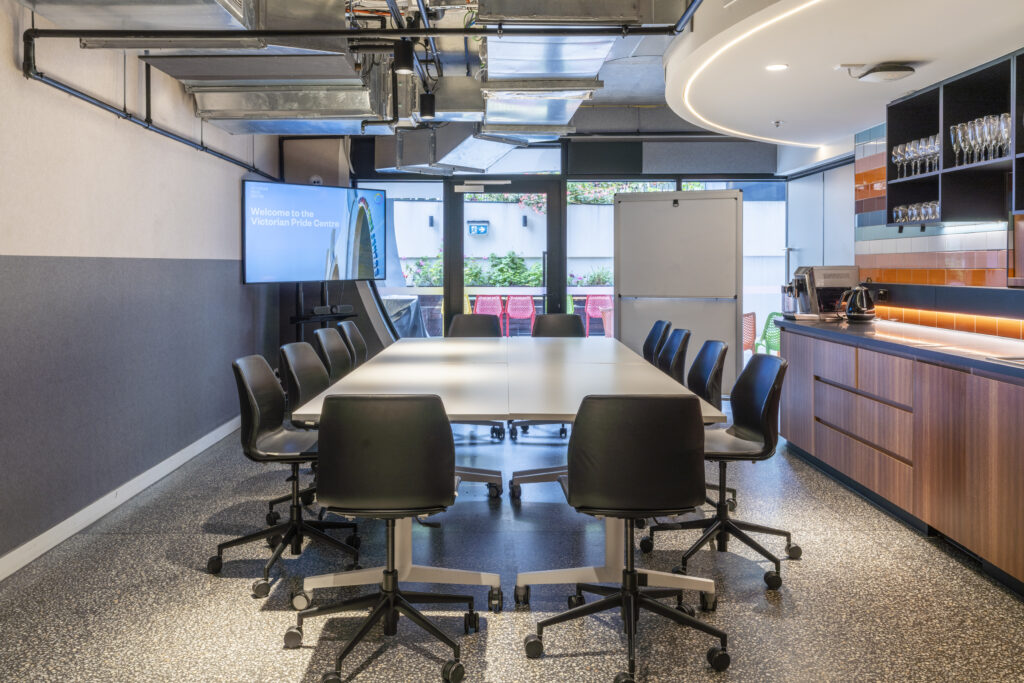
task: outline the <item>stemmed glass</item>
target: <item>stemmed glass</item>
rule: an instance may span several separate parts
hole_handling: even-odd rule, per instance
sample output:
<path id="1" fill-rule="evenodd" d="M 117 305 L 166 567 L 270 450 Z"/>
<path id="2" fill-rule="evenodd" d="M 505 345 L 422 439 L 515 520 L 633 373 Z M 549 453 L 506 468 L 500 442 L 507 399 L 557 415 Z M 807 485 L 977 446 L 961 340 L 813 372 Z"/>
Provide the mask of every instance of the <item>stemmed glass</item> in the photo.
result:
<path id="1" fill-rule="evenodd" d="M 969 126 L 965 123 L 960 123 L 956 125 L 958 146 L 964 151 L 964 164 L 969 163 L 968 159 L 968 155 L 970 151 Z"/>
<path id="2" fill-rule="evenodd" d="M 971 163 L 977 162 L 980 149 L 981 140 L 978 120 L 975 120 L 966 124 L 967 128 L 967 133 L 968 145 L 971 152 Z"/>
<path id="3" fill-rule="evenodd" d="M 1001 156 L 1005 156 L 1009 155 L 1009 145 L 1011 138 L 1011 124 L 1012 120 L 1009 113 L 1004 113 L 999 116 L 998 132 L 999 130 L 999 142 L 1002 147 L 1003 151 Z"/>
<path id="4" fill-rule="evenodd" d="M 896 146 L 896 152 L 897 160 L 896 162 L 899 166 L 898 174 L 900 178 L 905 177 L 907 157 L 907 146 L 904 142 Z"/>
<path id="5" fill-rule="evenodd" d="M 955 159 L 954 166 L 959 165 L 959 158 L 960 146 L 957 137 L 957 125 L 952 125 L 949 129 L 951 145 L 955 154 Z"/>
<path id="6" fill-rule="evenodd" d="M 937 171 L 938 167 L 938 155 L 940 147 L 940 139 L 938 135 L 932 135 L 927 137 L 928 143 L 928 149 L 930 165 L 930 171 Z"/>
<path id="7" fill-rule="evenodd" d="M 992 140 L 988 117 L 980 117 L 975 120 L 978 127 L 978 131 L 979 141 L 982 153 L 982 160 L 990 160 L 991 144 Z"/>
<path id="8" fill-rule="evenodd" d="M 917 139 L 907 143 L 906 154 L 906 159 L 911 165 L 910 175 L 916 175 L 918 166 L 919 144 Z"/>
<path id="9" fill-rule="evenodd" d="M 899 173 L 902 154 L 901 145 L 893 145 L 891 152 L 891 161 L 894 167 L 897 169 L 898 177 L 901 177 Z"/>

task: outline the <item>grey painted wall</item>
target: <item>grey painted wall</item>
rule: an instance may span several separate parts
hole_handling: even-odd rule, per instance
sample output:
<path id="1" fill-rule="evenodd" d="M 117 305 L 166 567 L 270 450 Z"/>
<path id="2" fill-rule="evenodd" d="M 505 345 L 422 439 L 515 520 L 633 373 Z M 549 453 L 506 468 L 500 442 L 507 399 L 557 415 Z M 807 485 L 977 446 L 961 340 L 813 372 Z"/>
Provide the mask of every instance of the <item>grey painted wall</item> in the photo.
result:
<path id="1" fill-rule="evenodd" d="M 110 258 L 70 258 L 0 255 L 0 406 L 0 517 L 8 521 L 0 527 L 0 555 L 50 528 L 237 415 L 239 406 L 229 363 L 238 356 L 260 352 L 276 363 L 278 300 L 276 286 L 242 286 L 238 260 Z"/>

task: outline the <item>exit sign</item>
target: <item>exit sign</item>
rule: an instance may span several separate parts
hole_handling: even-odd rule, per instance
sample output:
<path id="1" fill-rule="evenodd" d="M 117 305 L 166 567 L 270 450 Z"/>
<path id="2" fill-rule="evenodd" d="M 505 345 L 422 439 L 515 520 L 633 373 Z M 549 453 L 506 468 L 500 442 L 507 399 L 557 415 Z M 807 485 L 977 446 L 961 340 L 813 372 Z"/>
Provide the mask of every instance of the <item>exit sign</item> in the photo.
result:
<path id="1" fill-rule="evenodd" d="M 467 221 L 469 235 L 485 235 L 488 233 L 489 221 Z"/>

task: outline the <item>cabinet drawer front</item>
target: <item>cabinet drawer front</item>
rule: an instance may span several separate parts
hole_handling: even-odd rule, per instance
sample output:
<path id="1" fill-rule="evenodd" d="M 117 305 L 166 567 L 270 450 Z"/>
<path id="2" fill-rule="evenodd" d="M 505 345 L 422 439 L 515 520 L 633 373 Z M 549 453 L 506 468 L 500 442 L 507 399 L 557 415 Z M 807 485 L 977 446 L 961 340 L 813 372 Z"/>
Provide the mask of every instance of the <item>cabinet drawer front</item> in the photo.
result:
<path id="1" fill-rule="evenodd" d="M 857 367 L 857 388 L 862 391 L 899 404 L 909 406 L 913 406 L 914 382 L 914 361 L 907 359 L 863 349 L 859 349 Z"/>
<path id="2" fill-rule="evenodd" d="M 857 362 L 857 349 L 852 346 L 817 340 L 814 346 L 814 375 L 836 383 L 855 388 L 857 380 L 856 372 Z"/>
<path id="3" fill-rule="evenodd" d="M 816 417 L 878 448 L 908 460 L 912 460 L 913 414 L 890 405 L 873 400 L 818 381 L 815 388 Z"/>
<path id="4" fill-rule="evenodd" d="M 913 510 L 913 468 L 861 442 L 818 422 L 816 424 L 815 441 L 817 449 L 816 457 L 878 494 L 907 511 Z"/>

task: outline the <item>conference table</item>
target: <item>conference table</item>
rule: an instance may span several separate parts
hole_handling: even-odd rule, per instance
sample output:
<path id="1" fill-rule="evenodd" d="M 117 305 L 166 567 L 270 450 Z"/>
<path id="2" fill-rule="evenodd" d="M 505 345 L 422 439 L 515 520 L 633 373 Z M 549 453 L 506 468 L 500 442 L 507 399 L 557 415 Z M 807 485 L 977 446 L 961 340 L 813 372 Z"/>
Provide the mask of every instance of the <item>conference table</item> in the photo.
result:
<path id="1" fill-rule="evenodd" d="M 398 340 L 292 413 L 295 421 L 318 422 L 325 398 L 332 395 L 393 394 L 434 394 L 440 396 L 451 423 L 485 423 L 505 420 L 572 423 L 584 397 L 591 395 L 693 395 L 689 390 L 617 340 L 603 337 L 575 338 L 512 337 L 508 338 L 414 338 Z M 626 541 L 622 521 L 605 518 L 605 564 L 601 566 L 522 573 L 517 578 L 517 587 L 535 584 L 620 582 Z M 396 523 L 396 567 L 401 581 L 490 586 L 500 605 L 500 580 L 497 574 L 412 565 L 411 519 L 402 519 Z M 305 578 L 304 591 L 327 587 L 362 585 L 379 581 L 380 567 Z M 714 583 L 708 579 L 638 569 L 650 586 L 698 590 L 713 595 Z M 726 422 L 726 415 L 701 399 L 702 414 L 705 424 Z"/>

